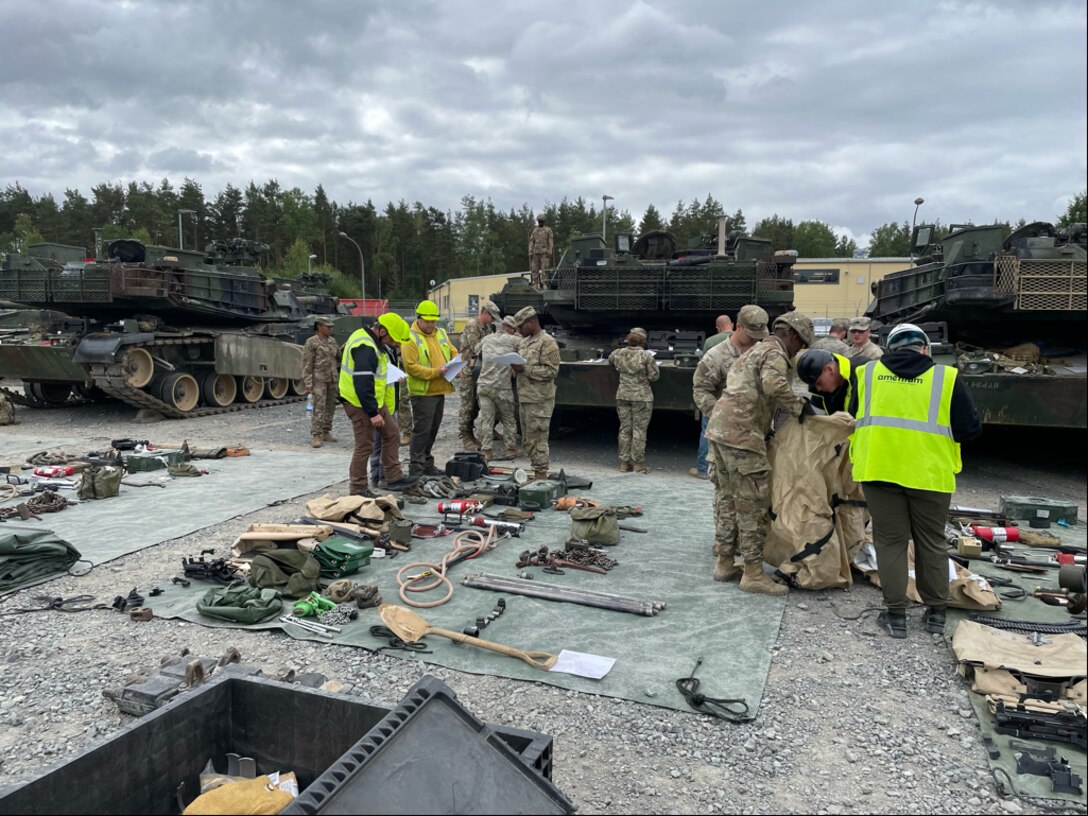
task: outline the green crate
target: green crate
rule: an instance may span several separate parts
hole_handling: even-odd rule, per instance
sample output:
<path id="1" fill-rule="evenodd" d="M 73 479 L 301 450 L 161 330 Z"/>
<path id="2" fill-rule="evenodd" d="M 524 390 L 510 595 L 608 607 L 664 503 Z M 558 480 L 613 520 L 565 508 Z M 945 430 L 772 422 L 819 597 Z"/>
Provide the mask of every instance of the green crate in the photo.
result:
<path id="1" fill-rule="evenodd" d="M 1063 520 L 1070 525 L 1077 523 L 1078 506 L 1072 502 L 1039 497 L 1015 496 L 1001 496 L 1000 501 L 1000 512 L 1012 518 L 1021 520 L 1046 519 L 1053 523 Z"/>
<path id="2" fill-rule="evenodd" d="M 125 469 L 130 473 L 145 472 L 166 469 L 173 466 L 183 464 L 185 460 L 182 450 L 161 450 L 163 451 L 124 453 L 122 459 Z"/>

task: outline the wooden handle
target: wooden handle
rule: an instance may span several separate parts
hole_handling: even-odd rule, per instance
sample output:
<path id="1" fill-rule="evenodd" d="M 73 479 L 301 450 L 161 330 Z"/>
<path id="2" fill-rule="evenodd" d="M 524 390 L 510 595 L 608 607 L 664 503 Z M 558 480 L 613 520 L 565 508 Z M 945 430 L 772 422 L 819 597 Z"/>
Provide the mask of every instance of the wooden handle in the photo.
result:
<path id="1" fill-rule="evenodd" d="M 430 627 L 429 632 L 463 643 L 476 646 L 509 656 L 518 658 L 535 668 L 547 670 L 554 666 L 557 661 L 557 656 L 544 652 L 522 650 L 448 630 Z"/>

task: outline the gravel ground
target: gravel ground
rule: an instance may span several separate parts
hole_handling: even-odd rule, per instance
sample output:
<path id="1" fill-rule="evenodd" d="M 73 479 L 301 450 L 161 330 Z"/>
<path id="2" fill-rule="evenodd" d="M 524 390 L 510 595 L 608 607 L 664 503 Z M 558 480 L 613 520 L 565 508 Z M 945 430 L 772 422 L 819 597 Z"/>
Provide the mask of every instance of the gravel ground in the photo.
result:
<path id="1" fill-rule="evenodd" d="M 994 788 L 965 683 L 955 674 L 954 659 L 943 638 L 924 634 L 915 614 L 907 641 L 893 641 L 877 631 L 872 616 L 850 623 L 837 618 L 832 606 L 854 610 L 879 604 L 879 591 L 865 584 L 843 592 L 790 593 L 758 720 L 746 726 L 525 681 L 477 676 L 352 649 L 294 640 L 288 652 L 281 634 L 205 628 L 167 619 L 137 625 L 111 613 L 38 614 L 0 618 L 0 659 L 5 677 L 0 699 L 0 785 L 24 781 L 51 764 L 91 746 L 131 721 L 100 693 L 184 646 L 199 654 L 214 656 L 233 646 L 268 675 L 286 667 L 323 673 L 352 686 L 351 693 L 394 704 L 418 678 L 429 671 L 449 684 L 469 709 L 485 720 L 544 732 L 555 737 L 555 783 L 585 813 L 1012 813 L 1040 811 L 1033 802 L 1000 799 Z M 122 436 L 308 450 L 308 428 L 300 405 L 152 425 L 131 425 L 132 410 L 113 404 L 66 410 L 18 411 L 21 423 L 2 432 L 26 438 L 28 448 L 51 438 L 82 438 L 90 449 Z M 1077 501 L 1085 518 L 1085 466 L 1067 437 L 994 432 L 968 450 L 957 503 L 995 507 L 1001 494 L 1049 495 Z M 205 546 L 225 546 L 250 523 L 292 518 L 316 492 L 282 506 L 268 508 L 144 550 L 98 568 L 82 578 L 65 577 L 6 598 L 2 607 L 31 605 L 33 594 L 91 594 L 105 600 L 132 586 L 149 587 L 171 573 L 166 565 Z M 552 464 L 576 472 L 579 464 L 614 460 L 614 415 L 557 418 Z M 696 427 L 687 419 L 661 417 L 651 427 L 650 464 L 685 479 L 694 455 Z M 451 399 L 435 456 L 442 462 L 455 448 L 456 402 Z M 339 415 L 333 432 L 342 440 L 332 446 L 346 455 L 350 451 L 348 423 Z M 702 678 L 705 692 L 713 694 L 713 678 Z"/>

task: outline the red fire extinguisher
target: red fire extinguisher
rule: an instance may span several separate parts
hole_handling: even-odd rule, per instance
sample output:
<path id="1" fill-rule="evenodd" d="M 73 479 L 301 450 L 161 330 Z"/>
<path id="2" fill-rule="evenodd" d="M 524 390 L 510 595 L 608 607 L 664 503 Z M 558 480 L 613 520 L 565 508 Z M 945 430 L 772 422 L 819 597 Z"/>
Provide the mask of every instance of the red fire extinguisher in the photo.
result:
<path id="1" fill-rule="evenodd" d="M 993 527 L 978 525 L 969 525 L 969 529 L 978 537 L 991 543 L 1000 544 L 1008 542 L 1015 542 L 1019 541 L 1019 532 L 1017 527 Z"/>
<path id="2" fill-rule="evenodd" d="M 38 466 L 32 472 L 36 476 L 51 478 L 65 477 L 73 475 L 75 471 L 73 467 L 69 466 Z"/>
<path id="3" fill-rule="evenodd" d="M 456 499 L 447 501 L 439 501 L 437 507 L 438 511 L 442 513 L 456 513 L 461 514 L 474 513 L 481 509 L 481 504 L 476 501 L 461 499 Z"/>

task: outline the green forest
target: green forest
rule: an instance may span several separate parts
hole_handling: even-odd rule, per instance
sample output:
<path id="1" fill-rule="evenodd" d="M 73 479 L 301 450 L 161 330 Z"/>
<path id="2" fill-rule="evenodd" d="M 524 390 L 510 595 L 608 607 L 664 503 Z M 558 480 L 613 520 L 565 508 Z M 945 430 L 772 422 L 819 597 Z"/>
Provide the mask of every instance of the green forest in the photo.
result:
<path id="1" fill-rule="evenodd" d="M 133 238 L 152 244 L 178 247 L 180 226 L 183 249 L 199 249 L 214 240 L 240 237 L 267 243 L 271 249 L 262 262 L 267 275 L 294 278 L 309 268 L 330 274 L 333 294 L 343 298 L 360 296 L 360 263 L 365 264 L 367 297 L 416 299 L 434 282 L 459 277 L 520 272 L 527 269 L 527 239 L 537 213 L 527 205 L 503 212 L 490 201 L 465 195 L 455 213 L 404 200 L 380 208 L 372 202 L 340 204 L 330 199 L 320 184 L 312 194 L 295 187 L 284 190 L 275 179 L 241 188 L 230 185 L 213 197 L 206 196 L 199 182 L 186 177 L 178 188 L 165 178 L 159 182 L 102 183 L 91 188 L 90 196 L 68 188 L 60 202 L 49 192 L 36 198 L 16 182 L 0 192 L 0 252 L 16 252 L 41 241 L 84 247 L 89 256 L 114 238 Z M 661 228 L 672 232 L 681 246 L 708 233 L 716 233 L 718 216 L 729 216 L 729 230 L 744 230 L 771 240 L 775 249 L 795 249 L 801 257 L 854 257 L 860 248 L 844 235 L 837 236 L 828 224 L 812 220 L 795 221 L 776 214 L 749 226 L 741 209 L 729 212 L 710 194 L 704 200 L 678 201 L 667 217 L 651 203 L 638 221 L 627 210 L 608 209 L 608 231 L 641 233 Z M 585 232 L 601 232 L 603 211 L 580 197 L 549 204 L 542 210 L 555 234 L 557 255 L 568 240 Z M 909 251 L 910 223 L 875 226 L 870 245 L 860 250 L 871 257 L 906 256 Z M 1074 197 L 1060 223 L 1084 221 L 1085 195 Z"/>

